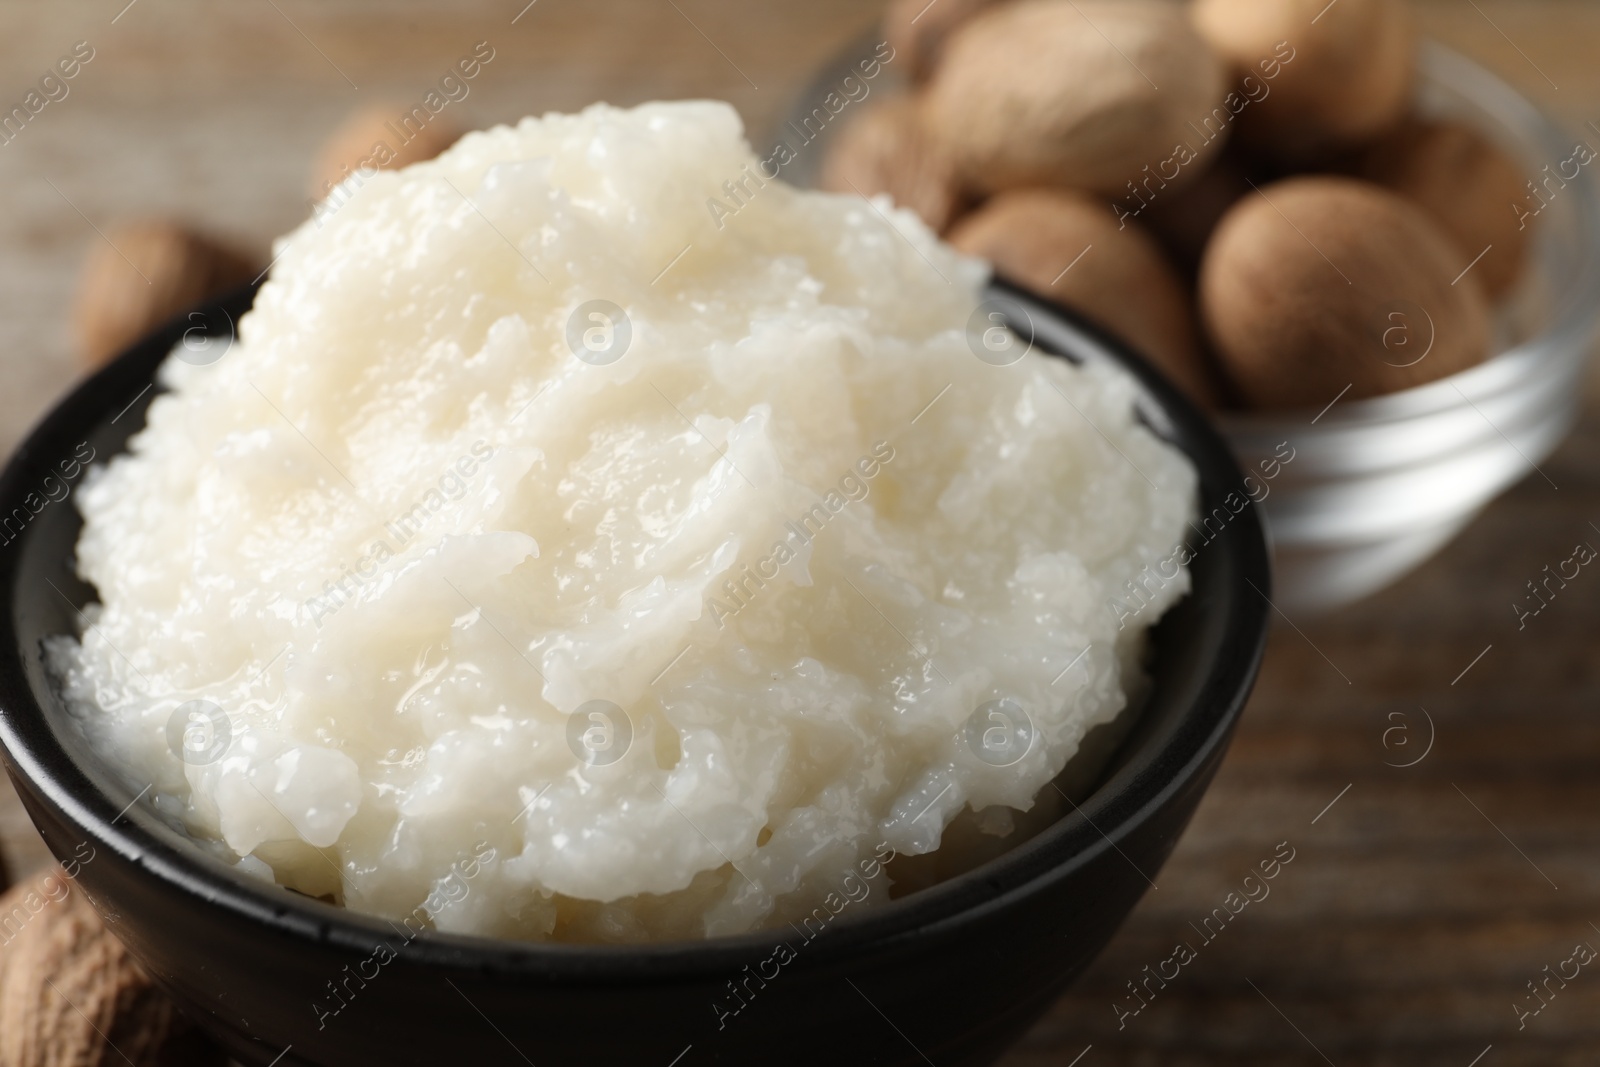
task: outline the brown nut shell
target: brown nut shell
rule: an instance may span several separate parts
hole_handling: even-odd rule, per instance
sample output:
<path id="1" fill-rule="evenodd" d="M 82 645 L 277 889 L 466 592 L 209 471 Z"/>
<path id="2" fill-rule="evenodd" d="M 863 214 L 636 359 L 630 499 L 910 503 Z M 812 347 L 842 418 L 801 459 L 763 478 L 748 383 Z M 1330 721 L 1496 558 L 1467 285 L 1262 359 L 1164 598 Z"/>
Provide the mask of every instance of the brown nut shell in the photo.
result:
<path id="1" fill-rule="evenodd" d="M 0 912 L 11 925 L 0 949 L 0 1064 L 33 1067 L 106 1067 L 131 1064 L 135 1067 L 220 1067 L 227 1058 L 194 1030 L 107 928 L 76 886 L 59 866 L 16 886 L 0 900 Z"/>
<path id="2" fill-rule="evenodd" d="M 1199 279 L 1202 318 L 1222 368 L 1249 406 L 1265 409 L 1318 408 L 1341 396 L 1354 399 L 1394 392 L 1448 376 L 1484 360 L 1489 350 L 1489 323 L 1485 298 L 1471 276 L 1460 277 L 1469 261 L 1419 208 L 1386 189 L 1353 178 L 1299 177 L 1275 183 L 1240 201 L 1223 220 L 1208 246 Z"/>
<path id="3" fill-rule="evenodd" d="M 90 248 L 80 278 L 74 313 L 82 360 L 90 369 L 102 365 L 129 345 L 182 312 L 254 279 L 264 265 L 219 240 L 173 222 L 151 220 L 107 228 L 104 241 L 97 240 Z"/>
<path id="4" fill-rule="evenodd" d="M 998 273 L 1044 298 L 1066 305 L 1096 322 L 1146 356 L 1197 402 L 1214 407 L 1218 395 L 1201 350 L 1188 292 L 1154 240 L 1135 223 L 1121 224 L 1105 202 L 1082 193 L 1051 190 L 1020 190 L 999 195 L 957 224 L 948 240 L 958 250 L 991 261 Z"/>
<path id="5" fill-rule="evenodd" d="M 1456 243 L 1469 260 L 1481 256 L 1471 271 L 1490 298 L 1502 297 L 1514 287 L 1524 271 L 1532 223 L 1521 218 L 1517 208 L 1525 202 L 1527 177 L 1518 162 L 1473 127 L 1449 120 L 1409 119 L 1370 146 L 1363 154 L 1358 173 L 1398 193 L 1420 206 Z"/>
<path id="6" fill-rule="evenodd" d="M 952 32 L 979 11 L 997 1 L 993 0 L 892 0 L 885 11 L 883 26 L 885 37 L 894 50 L 897 62 L 904 64 L 916 81 L 925 80 L 938 63 L 945 43 Z"/>
<path id="7" fill-rule="evenodd" d="M 1073 188 L 1119 197 L 1149 169 L 1177 159 L 1167 183 L 1178 186 L 1197 175 L 1226 136 L 1201 133 L 1203 118 L 1222 106 L 1226 80 L 1225 66 L 1193 31 L 1183 7 L 1160 0 L 1017 0 L 980 11 L 952 35 L 926 92 L 927 125 L 951 155 L 958 177 L 970 188 L 990 192 L 1033 186 Z"/>
<path id="8" fill-rule="evenodd" d="M 957 213 L 963 200 L 949 158 L 928 135 L 915 97 L 901 96 L 875 103 L 840 130 L 824 161 L 819 181 L 824 190 L 868 196 L 887 193 L 897 205 L 915 210 L 935 232 L 944 232 Z"/>
<path id="9" fill-rule="evenodd" d="M 1399 120 L 1409 104 L 1416 73 L 1415 36 L 1407 11 L 1399 0 L 1213 0 L 1196 0 L 1192 10 L 1195 27 L 1240 76 L 1239 89 L 1250 102 L 1238 115 L 1238 136 L 1252 151 L 1285 163 L 1304 164 L 1345 145 L 1376 135 Z"/>

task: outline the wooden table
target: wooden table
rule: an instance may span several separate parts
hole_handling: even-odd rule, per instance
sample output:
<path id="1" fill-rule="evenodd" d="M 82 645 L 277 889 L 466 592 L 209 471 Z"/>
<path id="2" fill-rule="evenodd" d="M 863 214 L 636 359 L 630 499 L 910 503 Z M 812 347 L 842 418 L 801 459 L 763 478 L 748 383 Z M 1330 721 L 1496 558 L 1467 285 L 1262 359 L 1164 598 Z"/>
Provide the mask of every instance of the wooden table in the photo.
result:
<path id="1" fill-rule="evenodd" d="M 1327 618 L 1278 628 L 1262 679 L 1220 776 L 1159 882 L 1088 975 L 1005 1061 L 1006 1067 L 1379 1064 L 1403 1067 L 1591 1064 L 1600 1059 L 1600 968 L 1586 968 L 1520 1029 L 1514 1004 L 1532 1005 L 1526 986 L 1600 934 L 1600 658 L 1590 652 L 1600 624 L 1600 576 L 1585 573 L 1521 633 L 1510 606 L 1528 581 L 1586 537 L 1600 545 L 1600 408 L 1593 405 L 1574 439 L 1543 468 L 1559 490 L 1535 475 L 1505 496 L 1440 556 L 1387 593 Z M 0 153 L 0 359 L 0 448 L 7 449 L 75 376 L 67 320 L 76 265 L 108 220 L 172 213 L 261 245 L 305 216 L 305 160 L 351 106 L 377 98 L 412 101 L 480 39 L 497 50 L 461 111 L 474 126 L 587 103 L 703 94 L 733 100 L 757 131 L 773 123 L 816 64 L 874 23 L 878 6 L 841 0 L 618 0 L 614 2 L 389 0 L 314 5 L 304 0 L 217 5 L 193 0 L 111 0 L 49 6 L 0 1 L 0 90 L 14 97 L 80 38 L 97 50 L 72 92 Z M 1598 146 L 1600 113 L 1600 4 L 1479 0 L 1416 4 L 1423 28 L 1492 67 Z M 1297 851 L 1266 899 L 1245 909 L 1151 1004 L 1119 1028 L 1115 1004 L 1130 1005 L 1125 984 L 1168 955 L 1281 840 Z M 7 787 L 0 786 L 0 844 L 14 867 L 27 870 L 47 859 Z M 1436 740 L 1426 758 L 1408 769 L 1430 732 Z"/>

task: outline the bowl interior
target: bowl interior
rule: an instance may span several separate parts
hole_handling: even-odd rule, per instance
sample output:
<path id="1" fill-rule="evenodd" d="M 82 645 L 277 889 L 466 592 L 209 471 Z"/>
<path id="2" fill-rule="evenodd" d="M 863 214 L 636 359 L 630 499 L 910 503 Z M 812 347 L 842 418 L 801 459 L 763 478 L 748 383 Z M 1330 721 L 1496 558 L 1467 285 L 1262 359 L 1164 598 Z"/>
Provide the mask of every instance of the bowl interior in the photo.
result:
<path id="1" fill-rule="evenodd" d="M 175 891 L 236 912 L 295 936 L 368 948 L 390 934 L 386 923 L 250 879 L 207 854 L 102 766 L 88 747 L 45 670 L 41 643 L 48 636 L 78 633 L 95 592 L 77 579 L 72 561 L 82 521 L 70 497 L 31 507 L 64 462 L 92 447 L 96 463 L 109 460 L 144 423 L 156 368 L 179 341 L 201 326 L 226 342 L 255 294 L 248 289 L 158 332 L 78 388 L 29 436 L 0 479 L 0 516 L 8 515 L 0 558 L 0 735 L 9 769 L 30 806 L 47 805 L 96 842 L 137 860 Z M 1257 508 L 1246 507 L 1212 538 L 1193 541 L 1192 593 L 1166 615 L 1152 633 L 1147 667 L 1152 680 L 1139 717 L 1081 806 L 996 861 L 847 921 L 811 954 L 818 960 L 868 941 L 884 942 L 1001 902 L 1033 881 L 1058 875 L 1148 818 L 1224 745 L 1258 669 L 1269 617 L 1267 553 Z M 1209 514 L 1244 484 L 1229 450 L 1205 419 L 1143 362 L 1093 328 L 1010 287 L 996 286 L 1011 319 L 1044 350 L 1078 361 L 1105 360 L 1127 367 L 1142 386 L 1141 415 L 1152 429 L 1189 455 L 1200 473 L 1200 513 Z M 407 947 L 408 955 L 513 970 L 561 965 L 573 976 L 612 977 L 621 961 L 670 960 L 679 968 L 724 968 L 777 941 L 775 933 L 757 933 L 702 942 L 621 946 L 522 944 L 429 933 Z"/>

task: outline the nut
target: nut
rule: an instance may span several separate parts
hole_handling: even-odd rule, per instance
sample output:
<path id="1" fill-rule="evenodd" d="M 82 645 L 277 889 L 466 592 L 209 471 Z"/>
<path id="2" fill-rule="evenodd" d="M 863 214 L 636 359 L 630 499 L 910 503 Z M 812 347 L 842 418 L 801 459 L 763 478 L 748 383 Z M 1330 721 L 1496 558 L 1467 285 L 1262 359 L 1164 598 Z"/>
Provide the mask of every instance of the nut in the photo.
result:
<path id="1" fill-rule="evenodd" d="M 939 61 L 945 42 L 954 30 L 981 9 L 996 1 L 988 0 L 893 0 L 885 11 L 884 34 L 895 53 L 908 68 L 913 78 L 919 81 L 926 79 Z"/>
<path id="2" fill-rule="evenodd" d="M 1364 154 L 1358 172 L 1414 202 L 1436 221 L 1470 260 L 1483 255 L 1471 271 L 1490 298 L 1502 297 L 1514 287 L 1525 266 L 1531 230 L 1512 207 L 1525 196 L 1526 175 L 1516 161 L 1478 131 L 1459 122 L 1410 119 L 1370 146 Z"/>
<path id="3" fill-rule="evenodd" d="M 310 190 L 313 201 L 321 201 L 338 185 L 353 173 L 363 168 L 380 170 L 397 169 L 435 157 L 460 138 L 462 130 L 449 121 L 433 116 L 420 125 L 414 116 L 423 109 L 408 113 L 404 105 L 379 103 L 356 110 L 328 137 L 315 161 L 310 178 Z"/>
<path id="4" fill-rule="evenodd" d="M 1159 0 L 1017 0 L 981 11 L 953 33 L 927 90 L 926 122 L 953 158 L 957 174 L 969 187 L 992 192 L 1030 186 L 1057 186 L 1120 196 L 1157 169 L 1168 168 L 1160 183 L 1179 185 L 1200 172 L 1225 135 L 1203 133 L 1202 120 L 1223 104 L 1226 77 L 1223 64 L 1194 32 L 1182 7 Z"/>
<path id="5" fill-rule="evenodd" d="M 1251 150 L 1286 163 L 1304 163 L 1346 144 L 1373 136 L 1398 121 L 1407 107 L 1415 77 L 1415 39 L 1408 16 L 1397 0 L 1251 0 L 1195 0 L 1192 20 L 1202 36 L 1247 79 L 1239 87 L 1252 102 L 1238 115 L 1239 137 Z"/>
<path id="6" fill-rule="evenodd" d="M 1200 304 L 1204 322 L 1224 371 L 1250 405 L 1262 408 L 1321 407 L 1343 394 L 1353 399 L 1397 391 L 1441 378 L 1480 362 L 1488 354 L 1489 328 L 1486 301 L 1470 274 L 1453 284 L 1469 261 L 1421 210 L 1394 193 L 1355 178 L 1297 177 L 1271 185 L 1239 202 L 1224 218 L 1207 249 L 1200 275 Z"/>
<path id="7" fill-rule="evenodd" d="M 1056 301 L 1095 321 L 1145 355 L 1191 397 L 1205 406 L 1214 406 L 1217 394 L 1200 348 L 1188 292 L 1154 240 L 1135 223 L 1121 224 L 1106 203 L 1085 194 L 1051 190 L 1024 190 L 998 195 L 958 224 L 948 239 L 956 249 L 989 260 L 1000 274 L 1044 298 Z"/>
<path id="8" fill-rule="evenodd" d="M 105 925 L 60 866 L 14 887 L 0 901 L 0 1066 L 1 1067 L 98 1067 L 130 1063 L 138 1067 L 173 1067 L 223 1063 L 225 1058 L 189 1025 Z"/>
<path id="9" fill-rule="evenodd" d="M 819 183 L 826 190 L 872 196 L 886 192 L 898 205 L 915 210 L 936 233 L 945 230 L 958 211 L 961 197 L 949 158 L 929 138 L 914 97 L 897 97 L 872 106 L 842 129 L 824 161 Z"/>
<path id="10" fill-rule="evenodd" d="M 156 328 L 185 311 L 254 279 L 262 268 L 248 256 L 208 236 L 172 222 L 154 220 L 113 227 L 106 234 L 107 240 L 92 246 L 81 274 L 74 314 L 82 361 L 91 368 L 100 366 Z"/>

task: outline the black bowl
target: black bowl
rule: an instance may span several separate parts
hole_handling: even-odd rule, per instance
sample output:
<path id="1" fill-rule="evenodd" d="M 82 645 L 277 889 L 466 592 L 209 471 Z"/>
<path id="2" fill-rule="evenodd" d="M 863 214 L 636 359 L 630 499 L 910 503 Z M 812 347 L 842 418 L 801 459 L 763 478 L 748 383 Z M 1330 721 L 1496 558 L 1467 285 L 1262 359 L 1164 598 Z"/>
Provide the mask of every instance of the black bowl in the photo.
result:
<path id="1" fill-rule="evenodd" d="M 857 917 L 845 914 L 813 940 L 763 933 L 699 942 L 626 947 L 523 944 L 427 933 L 408 941 L 390 924 L 256 882 L 205 856 L 98 765 L 85 748 L 42 664 L 42 638 L 78 632 L 78 609 L 94 596 L 73 574 L 78 511 L 56 491 L 90 448 L 103 461 L 142 426 L 155 369 L 180 339 L 206 325 L 229 332 L 254 295 L 248 290 L 148 338 L 74 391 L 25 441 L 0 482 L 0 735 L 7 769 L 38 829 L 118 937 L 190 1014 L 247 1064 L 383 1065 L 456 1063 L 677 1065 L 978 1065 L 992 1062 L 1101 951 L 1168 856 L 1214 773 L 1260 664 L 1268 618 L 1268 561 L 1262 526 L 1248 506 L 1196 551 L 1192 592 L 1154 630 L 1149 667 L 1154 680 L 1136 724 L 1081 807 L 992 863 Z M 1109 360 L 1128 367 L 1147 390 L 1141 413 L 1151 427 L 1186 453 L 1199 469 L 1201 514 L 1209 515 L 1243 487 L 1243 474 L 1207 420 L 1144 362 L 1069 314 L 999 285 L 1008 312 L 1042 349 L 1077 360 Z"/>

